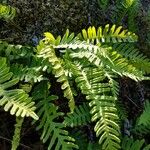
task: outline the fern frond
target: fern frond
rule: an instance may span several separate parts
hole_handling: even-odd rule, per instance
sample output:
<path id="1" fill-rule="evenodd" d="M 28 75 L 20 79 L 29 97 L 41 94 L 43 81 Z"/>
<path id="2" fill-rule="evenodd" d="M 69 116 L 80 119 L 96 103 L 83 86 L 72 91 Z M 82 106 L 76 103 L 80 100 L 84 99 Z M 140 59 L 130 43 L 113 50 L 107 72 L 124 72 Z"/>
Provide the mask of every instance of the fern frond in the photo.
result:
<path id="1" fill-rule="evenodd" d="M 27 46 L 17 45 L 10 44 L 6 42 L 0 41 L 0 53 L 1 57 L 5 57 L 8 58 L 9 61 L 12 61 L 20 59 L 24 58 L 23 59 L 22 61 L 26 62 L 27 64 L 26 60 L 28 60 L 28 64 L 30 61 L 29 61 L 31 57 L 32 55 L 33 57 L 34 48 L 32 47 Z"/>
<path id="2" fill-rule="evenodd" d="M 12 73 L 13 71 L 14 77 L 20 78 L 18 79 L 21 81 L 29 82 L 33 82 L 37 83 L 35 82 L 39 82 L 43 80 L 44 80 L 44 78 L 40 71 L 41 71 L 41 67 L 30 67 L 30 68 L 26 66 L 25 68 L 23 65 L 19 64 L 13 64 L 11 67 Z"/>
<path id="3" fill-rule="evenodd" d="M 131 131 L 132 133 L 138 136 L 142 136 L 150 134 L 150 128 L 149 124 L 144 125 L 142 124 L 140 125 L 136 124 L 135 126 Z M 137 123 L 138 123 L 138 122 L 137 121 Z"/>
<path id="4" fill-rule="evenodd" d="M 108 72 L 113 72 L 114 74 L 118 74 L 120 76 L 126 76 L 136 81 L 145 79 L 149 79 L 146 77 L 144 77 L 143 72 L 139 70 L 129 61 L 120 54 L 115 51 L 110 47 L 100 47 L 99 50 L 91 50 L 91 51 L 87 49 L 87 51 L 81 50 L 83 51 L 76 52 L 72 51 L 70 54 L 70 57 L 75 58 L 81 59 L 85 58 L 91 63 L 89 64 L 93 64 L 97 67 L 100 68 L 102 67 L 108 69 L 106 70 L 111 70 Z M 103 51 L 103 53 L 100 52 Z"/>
<path id="5" fill-rule="evenodd" d="M 82 128 L 84 129 L 80 128 L 76 128 L 71 131 L 71 135 L 75 138 L 76 142 L 79 147 L 79 150 L 102 150 L 102 146 L 100 145 L 99 144 L 97 141 L 92 141 L 92 142 L 88 140 L 88 137 L 86 132 L 84 132 L 85 126 Z"/>
<path id="6" fill-rule="evenodd" d="M 79 105 L 79 106 L 75 108 L 74 112 L 72 114 L 68 114 L 64 119 L 64 122 L 62 122 L 66 125 L 64 126 L 69 126 L 73 127 L 75 126 L 84 125 L 89 122 L 90 122 L 91 118 L 89 111 L 90 111 L 87 105 L 85 104 L 87 103 L 83 103 L 83 105 Z"/>
<path id="7" fill-rule="evenodd" d="M 92 142 L 94 143 L 90 142 L 88 144 L 87 150 L 102 150 L 102 146 L 97 143 Z"/>
<path id="8" fill-rule="evenodd" d="M 64 150 L 69 150 L 73 148 L 77 148 L 77 144 L 76 146 L 74 143 L 75 140 L 69 136 L 68 137 L 68 132 L 63 128 L 65 127 L 62 123 L 58 122 L 57 123 L 57 119 L 63 115 L 63 113 L 57 111 L 58 108 L 53 104 L 53 101 L 57 99 L 59 97 L 52 95 L 53 96 L 48 96 L 48 84 L 45 80 L 44 82 L 39 83 L 38 88 L 37 87 L 34 91 L 33 96 L 34 100 L 37 101 L 37 113 L 39 116 L 39 117 L 41 120 L 38 126 L 37 125 L 37 130 L 42 130 L 41 140 L 45 143 L 46 142 L 50 140 L 48 147 L 48 150 L 54 149 L 57 150 L 61 149 Z M 41 88 L 43 88 L 42 89 L 39 94 L 39 91 Z M 40 87 L 41 87 L 40 89 L 39 88 Z M 54 147 L 55 145 L 55 149 Z"/>
<path id="9" fill-rule="evenodd" d="M 149 150 L 150 149 L 150 145 L 144 146 L 145 144 L 144 145 L 145 141 L 143 140 L 135 140 L 132 138 L 124 137 L 122 143 L 122 150 L 141 150 L 141 149 L 145 150 Z"/>
<path id="10" fill-rule="evenodd" d="M 140 117 L 139 118 L 138 125 L 141 125 L 142 124 L 146 126 L 147 125 L 149 125 L 150 117 L 150 102 L 148 101 L 145 102 L 144 110 Z"/>
<path id="11" fill-rule="evenodd" d="M 150 60 L 136 49 L 135 47 L 130 44 L 125 43 L 127 44 L 121 43 L 123 44 L 114 44 L 113 47 L 114 50 L 118 52 L 117 53 L 121 54 L 122 56 L 128 59 L 129 59 L 130 63 L 134 65 L 132 66 L 134 66 L 142 71 L 144 72 L 142 73 L 149 73 L 150 71 Z"/>
<path id="12" fill-rule="evenodd" d="M 136 42 L 137 40 L 137 36 L 133 33 L 126 31 L 128 30 L 123 30 L 122 26 L 118 27 L 115 26 L 117 25 L 113 25 L 111 28 L 108 23 L 104 28 L 104 29 L 101 27 L 99 27 L 97 31 L 96 31 L 95 27 L 89 27 L 87 30 L 83 29 L 82 32 L 77 36 L 81 39 L 79 40 L 86 40 L 88 42 L 94 43 L 95 40 L 96 42 L 97 43 L 112 43 L 129 42 Z"/>
<path id="13" fill-rule="evenodd" d="M 133 32 L 136 32 L 138 28 L 136 18 L 138 16 L 140 8 L 140 4 L 141 4 L 140 0 L 133 0 L 132 4 L 129 10 L 128 11 L 128 29 Z"/>
<path id="14" fill-rule="evenodd" d="M 11 20 L 15 17 L 16 13 L 16 9 L 8 5 L 9 6 L 3 5 L 5 4 L 0 4 L 0 19 Z"/>
<path id="15" fill-rule="evenodd" d="M 10 88 L 18 82 L 18 79 L 12 79 L 12 74 L 10 71 L 9 73 L 9 69 L 6 64 L 6 60 L 5 58 L 1 58 L 0 61 L 1 66 L 0 67 L 0 106 L 3 106 L 5 111 L 6 111 L 10 110 L 10 114 L 23 117 L 28 116 L 26 117 L 30 116 L 35 119 L 37 120 L 38 118 L 38 116 L 34 113 L 35 109 L 34 103 L 24 91 L 20 89 L 7 89 Z"/>
<path id="16" fill-rule="evenodd" d="M 77 65 L 76 68 L 73 64 L 72 66 L 72 70 L 77 77 L 75 81 L 76 81 L 81 90 L 83 94 L 86 94 L 86 99 L 90 101 L 88 105 L 92 108 L 91 109 L 90 113 L 92 114 L 92 121 L 96 122 L 94 129 L 98 138 L 100 135 L 99 143 L 103 145 L 103 149 L 119 149 L 119 145 L 120 141 L 119 136 L 119 126 L 117 123 L 118 118 L 117 113 L 115 106 L 116 97 L 109 95 L 111 88 L 108 83 L 100 83 L 105 79 L 104 72 L 101 70 L 88 68 L 86 71 L 86 69 L 82 69 L 81 67 Z"/>
<path id="17" fill-rule="evenodd" d="M 121 76 L 126 76 L 136 81 L 145 80 L 143 79 L 148 79 L 148 77 L 145 77 L 143 72 L 136 67 L 126 58 L 125 58 L 120 54 L 115 51 L 116 50 L 110 49 L 111 52 L 109 56 L 113 63 L 109 64 L 109 68 L 115 73 Z"/>
<path id="18" fill-rule="evenodd" d="M 17 117 L 16 120 L 15 129 L 12 142 L 12 146 L 11 150 L 16 150 L 17 149 L 19 145 L 21 132 L 22 124 L 24 120 L 24 118 Z"/>
<path id="19" fill-rule="evenodd" d="M 47 46 L 43 46 L 43 45 L 42 41 L 41 43 L 38 47 L 38 55 L 39 57 L 48 58 L 49 62 L 52 66 L 53 74 L 54 74 L 57 79 L 58 77 L 57 82 L 63 83 L 62 84 L 61 89 L 64 90 L 64 97 L 66 97 L 69 101 L 69 107 L 71 111 L 72 112 L 73 112 L 75 105 L 73 94 L 73 93 L 69 84 L 69 81 L 66 75 L 65 76 L 65 71 L 63 65 L 63 61 L 56 56 L 55 51 L 55 50 L 51 45 Z M 54 38 L 50 39 L 48 39 L 52 36 L 49 32 L 50 35 L 47 37 L 45 38 L 48 40 L 49 44 L 52 43 L 56 44 L 54 43 L 58 40 L 55 41 Z"/>

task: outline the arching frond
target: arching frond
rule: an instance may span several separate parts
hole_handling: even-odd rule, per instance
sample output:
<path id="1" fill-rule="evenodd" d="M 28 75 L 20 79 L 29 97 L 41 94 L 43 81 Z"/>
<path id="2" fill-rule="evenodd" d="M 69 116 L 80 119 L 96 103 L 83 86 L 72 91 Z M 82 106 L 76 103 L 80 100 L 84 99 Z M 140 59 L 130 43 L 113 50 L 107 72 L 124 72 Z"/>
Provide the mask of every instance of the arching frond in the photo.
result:
<path id="1" fill-rule="evenodd" d="M 105 80 L 104 72 L 101 70 L 89 68 L 85 69 L 83 69 L 79 66 L 70 65 L 70 66 L 75 75 L 76 72 L 77 79 L 76 77 L 76 82 L 80 89 L 81 89 L 82 93 L 86 95 L 86 99 L 89 100 L 89 105 L 91 108 L 90 114 L 91 112 L 92 116 L 91 120 L 95 122 L 96 122 L 96 124 L 94 128 L 97 137 L 101 137 L 99 139 L 99 143 L 103 145 L 103 149 L 109 150 L 111 148 L 118 150 L 120 146 L 119 145 L 120 141 L 119 136 L 120 135 L 119 130 L 119 126 L 117 123 L 118 118 L 117 113 L 115 106 L 116 97 L 110 95 L 111 88 L 109 84 L 107 83 L 103 83 L 104 78 Z"/>
<path id="2" fill-rule="evenodd" d="M 95 40 L 97 44 L 100 43 L 110 43 L 131 42 L 136 42 L 137 40 L 137 36 L 135 34 L 122 29 L 122 26 L 118 27 L 115 26 L 117 25 L 113 25 L 111 28 L 108 23 L 104 28 L 104 29 L 101 27 L 99 27 L 96 31 L 95 27 L 90 27 L 86 30 L 84 29 L 81 31 L 83 32 L 78 35 L 81 40 L 83 40 L 83 39 L 89 42 L 94 43 Z"/>

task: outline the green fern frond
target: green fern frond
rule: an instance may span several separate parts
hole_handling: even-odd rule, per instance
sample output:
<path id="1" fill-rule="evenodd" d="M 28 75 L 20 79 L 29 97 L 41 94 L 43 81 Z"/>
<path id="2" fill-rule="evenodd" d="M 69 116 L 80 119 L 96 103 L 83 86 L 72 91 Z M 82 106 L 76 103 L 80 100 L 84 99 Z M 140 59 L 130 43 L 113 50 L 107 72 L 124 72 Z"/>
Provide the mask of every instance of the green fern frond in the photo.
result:
<path id="1" fill-rule="evenodd" d="M 101 70 L 88 68 L 86 71 L 86 69 L 82 69 L 78 64 L 76 67 L 73 64 L 72 71 L 77 74 L 75 75 L 77 76 L 76 81 L 81 90 L 83 94 L 86 94 L 86 99 L 90 101 L 89 104 L 91 108 L 90 114 L 91 112 L 92 116 L 92 121 L 96 122 L 94 129 L 98 138 L 100 135 L 99 143 L 103 145 L 103 149 L 116 149 L 116 150 L 120 148 L 119 143 L 120 143 L 119 134 L 120 136 L 119 129 L 120 131 L 119 126 L 117 123 L 118 118 L 117 113 L 115 106 L 116 97 L 109 95 L 111 90 L 111 88 L 108 83 L 100 83 L 105 79 L 104 72 Z"/>
<path id="2" fill-rule="evenodd" d="M 102 146 L 100 145 L 99 144 L 97 141 L 92 141 L 92 142 L 88 140 L 88 137 L 86 132 L 84 132 L 84 130 L 86 126 L 84 126 L 82 130 L 82 128 L 75 128 L 75 129 L 73 128 L 71 132 L 71 135 L 75 138 L 76 142 L 79 147 L 79 150 L 102 150 Z"/>
<path id="3" fill-rule="evenodd" d="M 129 59 L 130 63 L 134 65 L 134 66 L 142 71 L 144 72 L 142 73 L 149 73 L 150 71 L 150 60 L 136 49 L 135 47 L 130 44 L 125 43 L 127 44 L 121 43 L 123 44 L 114 44 L 113 47 L 114 50 L 118 52 L 117 53 L 121 54 L 122 56 L 128 59 Z"/>
<path id="4" fill-rule="evenodd" d="M 1 57 L 7 57 L 8 59 L 8 60 L 12 61 L 20 59 L 24 58 L 23 59 L 25 63 L 25 60 L 28 60 L 29 62 L 27 63 L 31 62 L 29 60 L 33 55 L 34 49 L 35 48 L 27 46 L 17 45 L 10 44 L 4 41 L 0 41 L 0 53 Z"/>
<path id="5" fill-rule="evenodd" d="M 83 28 L 82 33 L 81 32 L 78 36 L 82 41 L 83 39 L 86 40 L 88 42 L 94 43 L 95 40 L 97 44 L 98 43 L 112 43 L 129 42 L 136 42 L 137 40 L 137 36 L 133 33 L 126 31 L 128 30 L 123 30 L 122 26 L 118 27 L 115 26 L 117 25 L 113 25 L 111 28 L 108 23 L 104 28 L 104 29 L 101 27 L 99 27 L 97 31 L 96 31 L 95 27 L 90 27 L 86 30 L 84 29 Z"/>
<path id="6" fill-rule="evenodd" d="M 1 66 L 0 67 L 0 106 L 3 106 L 5 111 L 9 111 L 10 109 L 10 114 L 23 117 L 28 116 L 26 117 L 30 116 L 35 119 L 37 120 L 38 118 L 38 116 L 34 113 L 35 109 L 34 103 L 24 91 L 20 89 L 8 89 L 15 85 L 18 81 L 18 79 L 12 79 L 12 74 L 13 73 L 9 72 L 9 69 L 6 64 L 6 60 L 5 58 L 1 58 L 0 61 Z"/>
<path id="7" fill-rule="evenodd" d="M 16 13 L 16 9 L 8 5 L 9 6 L 3 5 L 5 4 L 0 4 L 0 19 L 11 20 L 15 17 Z"/>
<path id="8" fill-rule="evenodd" d="M 62 123 L 58 122 L 57 123 L 57 119 L 63 115 L 63 113 L 57 111 L 58 108 L 53 104 L 53 101 L 57 99 L 58 97 L 53 95 L 51 96 L 47 96 L 49 95 L 48 90 L 49 89 L 47 81 L 44 81 L 40 83 L 39 84 L 37 89 L 36 87 L 33 93 L 33 97 L 36 102 L 37 100 L 37 114 L 38 114 L 41 121 L 40 120 L 38 127 L 37 125 L 37 130 L 43 130 L 42 132 L 41 139 L 44 143 L 49 141 L 50 138 L 50 141 L 48 146 L 48 150 L 54 149 L 57 150 L 61 149 L 64 150 L 69 150 L 73 148 L 77 148 L 77 144 L 76 146 L 74 143 L 75 140 L 69 136 L 68 137 L 68 132 L 63 128 L 65 127 Z M 40 88 L 39 90 L 39 87 L 42 87 Z M 41 88 L 43 89 L 41 90 L 40 90 Z"/>
<path id="9" fill-rule="evenodd" d="M 82 50 L 82 51 L 76 52 L 72 51 L 70 54 L 70 57 L 75 58 L 81 59 L 85 58 L 91 63 L 89 64 L 93 64 L 97 67 L 100 68 L 102 67 L 108 69 L 106 70 L 110 70 L 109 72 L 113 72 L 114 74 L 118 74 L 120 76 L 126 76 L 136 81 L 145 79 L 149 79 L 146 77 L 144 77 L 143 72 L 139 70 L 129 61 L 121 55 L 115 51 L 110 47 L 101 47 L 99 50 L 99 51 L 91 50 L 91 51 L 87 49 L 87 51 Z M 101 51 L 102 51 L 104 52 L 102 54 Z M 105 71 L 107 72 L 109 71 Z M 112 79 L 111 81 L 113 81 Z M 115 83 L 114 81 L 113 83 Z M 108 73 L 107 74 L 108 76 Z"/>
<path id="10" fill-rule="evenodd" d="M 140 2 L 138 1 L 140 0 L 119 0 L 116 4 L 116 13 L 115 11 L 114 15 L 116 18 L 116 24 L 122 24 L 122 21 L 125 16 L 128 16 L 128 22 L 129 24 L 128 25 L 129 29 L 132 29 L 132 28 L 135 24 L 135 21 L 132 21 L 134 20 L 137 15 L 138 7 Z M 132 22 L 129 23 L 129 21 L 130 21 Z M 132 20 L 130 19 L 134 19 Z M 134 30 L 130 30 L 132 31 Z"/>
<path id="11" fill-rule="evenodd" d="M 118 101 L 116 104 L 116 106 L 118 113 L 119 119 L 122 121 L 126 120 L 128 116 L 127 113 L 127 111 L 124 106 L 121 102 L 122 101 Z"/>
<path id="12" fill-rule="evenodd" d="M 136 67 L 126 58 L 125 58 L 120 54 L 114 50 L 112 49 L 108 49 L 110 50 L 110 54 L 109 56 L 113 63 L 114 64 L 110 63 L 109 66 L 109 68 L 115 73 L 121 76 L 126 76 L 136 81 L 145 80 L 143 79 L 147 79 L 149 78 L 144 76 L 144 72 L 143 72 Z"/>
<path id="13" fill-rule="evenodd" d="M 140 137 L 141 136 L 142 138 L 142 136 L 150 134 L 150 128 L 149 124 L 144 125 L 142 124 L 140 125 L 136 124 L 135 126 L 131 131 L 132 133 Z M 138 122 L 137 121 L 137 123 L 138 123 Z"/>
<path id="14" fill-rule="evenodd" d="M 83 105 L 79 105 L 78 107 L 75 107 L 75 109 L 73 113 L 72 114 L 68 114 L 64 119 L 64 122 L 62 122 L 66 125 L 64 126 L 70 126 L 72 127 L 77 126 L 84 125 L 89 122 L 90 122 L 91 118 L 89 111 L 90 111 L 87 105 L 85 104 L 87 103 L 83 103 Z"/>
<path id="15" fill-rule="evenodd" d="M 69 107 L 71 111 L 72 112 L 73 112 L 75 105 L 73 94 L 73 93 L 69 84 L 69 81 L 66 75 L 65 76 L 65 71 L 63 65 L 63 61 L 59 58 L 57 57 L 55 53 L 55 49 L 50 45 L 48 46 L 44 46 L 43 48 L 43 44 L 41 41 L 41 43 L 38 47 L 38 55 L 39 57 L 48 58 L 50 65 L 52 65 L 53 74 L 54 74 L 57 79 L 58 77 L 57 82 L 63 83 L 62 84 L 61 89 L 64 90 L 64 97 L 66 97 L 69 101 Z M 57 42 L 52 38 L 51 40 L 49 39 L 48 41 L 52 43 L 53 43 Z M 50 34 L 46 39 L 50 38 L 51 37 L 50 35 L 52 34 L 48 33 Z M 55 41 L 52 41 L 53 40 Z"/>
<path id="16" fill-rule="evenodd" d="M 140 117 L 139 116 L 138 125 L 144 124 L 143 125 L 147 126 L 145 125 L 149 125 L 150 117 L 150 102 L 148 101 L 145 102 L 144 110 Z"/>
<path id="17" fill-rule="evenodd" d="M 135 140 L 132 138 L 124 137 L 122 143 L 122 150 L 141 150 L 141 149 L 145 150 L 149 150 L 150 149 L 150 145 L 145 146 L 145 141 L 143 140 Z"/>
<path id="18" fill-rule="evenodd" d="M 139 125 L 138 124 L 138 120 L 137 123 L 133 129 L 130 131 L 134 134 L 140 136 L 142 136 L 150 134 L 150 126 L 148 124 L 144 125 L 143 124 Z"/>
<path id="19" fill-rule="evenodd" d="M 141 4 L 140 0 L 133 0 L 133 2 L 129 10 L 128 11 L 128 29 L 133 32 L 136 32 L 138 28 L 136 18 L 138 16 L 140 8 L 140 4 Z"/>
<path id="20" fill-rule="evenodd" d="M 23 65 L 19 64 L 15 64 L 11 66 L 11 69 L 14 75 L 14 77 L 20 78 L 18 79 L 21 81 L 29 82 L 33 82 L 37 83 L 35 82 L 39 82 L 43 80 L 44 80 L 44 78 L 40 71 L 41 71 L 41 67 L 30 67 L 30 68 L 26 66 L 25 68 Z"/>
<path id="21" fill-rule="evenodd" d="M 21 130 L 24 119 L 24 118 L 17 117 L 16 120 L 15 129 L 12 142 L 12 146 L 11 150 L 17 150 L 17 149 L 19 145 L 20 140 Z"/>

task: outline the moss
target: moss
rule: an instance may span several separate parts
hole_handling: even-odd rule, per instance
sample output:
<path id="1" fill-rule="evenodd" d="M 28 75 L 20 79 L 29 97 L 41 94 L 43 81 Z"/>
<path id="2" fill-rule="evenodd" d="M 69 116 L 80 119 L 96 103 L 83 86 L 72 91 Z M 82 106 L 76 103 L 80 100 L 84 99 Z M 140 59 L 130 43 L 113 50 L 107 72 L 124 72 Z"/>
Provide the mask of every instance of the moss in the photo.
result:
<path id="1" fill-rule="evenodd" d="M 41 37 L 45 31 L 50 31 L 54 34 L 62 34 L 68 27 L 71 31 L 75 32 L 79 31 L 87 25 L 88 21 L 88 4 L 87 0 L 75 0 L 77 1 L 71 0 L 50 0 L 42 1 L 38 0 L 38 1 L 33 0 L 29 1 L 25 0 L 21 0 L 13 1 L 11 0 L 7 2 L 12 6 L 16 7 L 19 11 L 18 15 L 17 16 L 14 21 L 15 25 L 13 26 L 9 23 L 7 26 L 3 27 L 3 31 L 8 29 L 7 35 L 3 34 L 3 37 L 7 37 L 9 33 L 9 39 L 11 39 L 11 41 L 15 41 L 15 43 L 31 43 L 33 36 Z M 18 30 L 14 27 L 16 25 L 22 30 Z M 10 30 L 10 25 L 13 30 L 14 31 Z M 18 35 L 17 37 L 15 36 Z"/>

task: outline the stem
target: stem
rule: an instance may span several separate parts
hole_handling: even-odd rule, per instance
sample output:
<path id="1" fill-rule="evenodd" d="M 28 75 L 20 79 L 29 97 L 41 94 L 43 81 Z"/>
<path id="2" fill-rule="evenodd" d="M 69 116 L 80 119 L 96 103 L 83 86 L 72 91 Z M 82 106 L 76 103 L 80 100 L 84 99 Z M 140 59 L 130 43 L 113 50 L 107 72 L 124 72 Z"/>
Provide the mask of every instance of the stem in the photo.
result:
<path id="1" fill-rule="evenodd" d="M 17 150 L 18 147 L 20 142 L 20 137 L 21 129 L 24 118 L 18 117 L 16 117 L 16 120 L 15 129 L 12 142 L 12 146 L 11 150 Z"/>

